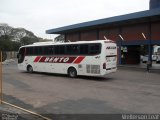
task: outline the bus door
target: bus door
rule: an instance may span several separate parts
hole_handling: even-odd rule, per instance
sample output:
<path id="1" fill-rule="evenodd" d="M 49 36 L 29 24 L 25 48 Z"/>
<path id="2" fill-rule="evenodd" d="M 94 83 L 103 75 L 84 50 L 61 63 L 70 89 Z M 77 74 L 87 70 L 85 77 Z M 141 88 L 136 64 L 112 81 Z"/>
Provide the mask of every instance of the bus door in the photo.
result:
<path id="1" fill-rule="evenodd" d="M 17 53 L 18 63 L 22 63 L 24 61 L 25 55 L 25 48 L 20 48 L 18 55 Z"/>

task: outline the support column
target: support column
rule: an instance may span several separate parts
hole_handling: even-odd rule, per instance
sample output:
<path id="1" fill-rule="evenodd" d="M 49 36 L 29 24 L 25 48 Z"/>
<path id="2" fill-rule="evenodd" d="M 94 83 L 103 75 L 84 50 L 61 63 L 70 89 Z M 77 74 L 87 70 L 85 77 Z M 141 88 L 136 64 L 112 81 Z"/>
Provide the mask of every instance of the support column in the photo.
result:
<path id="1" fill-rule="evenodd" d="M 121 55 L 121 47 L 122 47 L 121 43 L 116 45 L 118 46 L 118 50 L 118 52 L 117 50 L 118 54 L 118 64 L 121 65 L 122 63 L 122 62 L 121 58 L 122 60 Z"/>
<path id="2" fill-rule="evenodd" d="M 119 38 L 117 42 L 118 48 L 119 46 L 118 52 L 119 56 L 118 54 L 119 58 L 118 57 L 119 60 L 118 62 L 121 66 L 122 62 L 122 58 L 121 55 L 122 57 L 121 49 L 122 45 L 122 41 L 120 37 Z M 123 28 L 119 27 L 119 32 L 120 36 L 122 33 L 122 29 Z"/>
<path id="3" fill-rule="evenodd" d="M 152 47 L 151 34 L 151 23 L 150 21 L 148 27 L 149 31 L 149 35 L 148 48 L 148 61 L 150 61 L 152 66 Z"/>

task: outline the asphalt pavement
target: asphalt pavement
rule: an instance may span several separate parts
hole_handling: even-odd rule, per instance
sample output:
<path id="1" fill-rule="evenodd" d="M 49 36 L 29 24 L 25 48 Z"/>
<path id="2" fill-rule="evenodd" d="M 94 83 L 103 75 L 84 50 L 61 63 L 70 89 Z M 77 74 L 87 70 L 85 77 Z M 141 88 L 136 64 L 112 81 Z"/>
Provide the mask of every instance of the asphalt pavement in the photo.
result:
<path id="1" fill-rule="evenodd" d="M 3 81 L 4 101 L 11 103 L 16 105 L 36 112 L 40 114 L 43 114 L 48 116 L 52 114 L 56 115 L 67 114 L 124 114 L 135 113 L 156 114 L 160 113 L 160 79 L 160 74 L 152 72 L 150 73 L 144 70 L 137 70 L 125 69 L 119 68 L 116 73 L 110 74 L 103 77 L 94 77 L 78 76 L 78 78 L 70 78 L 65 75 L 54 74 L 44 73 L 36 73 L 30 74 L 26 72 L 17 70 L 17 63 L 13 61 L 13 62 L 3 65 Z M 3 110 L 3 106 L 0 106 L 0 110 Z"/>

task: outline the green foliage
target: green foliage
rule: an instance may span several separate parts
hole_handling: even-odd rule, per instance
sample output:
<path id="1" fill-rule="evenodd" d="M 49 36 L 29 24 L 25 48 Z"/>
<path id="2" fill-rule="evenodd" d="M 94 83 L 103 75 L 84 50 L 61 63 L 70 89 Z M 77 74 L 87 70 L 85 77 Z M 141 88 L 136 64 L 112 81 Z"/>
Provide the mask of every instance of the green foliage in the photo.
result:
<path id="1" fill-rule="evenodd" d="M 19 49 L 20 45 L 20 43 L 18 42 L 12 41 L 10 40 L 10 36 L 6 35 L 2 35 L 0 38 L 0 50 L 5 51 L 17 51 Z"/>
<path id="2" fill-rule="evenodd" d="M 5 35 L 2 35 L 0 38 L 0 48 L 3 52 L 4 50 L 8 51 L 9 50 L 11 45 L 11 41 L 9 40 L 9 36 Z"/>
<path id="3" fill-rule="evenodd" d="M 10 51 L 18 51 L 20 46 L 21 46 L 21 43 L 20 42 L 12 41 L 12 50 Z"/>
<path id="4" fill-rule="evenodd" d="M 0 50 L 5 51 L 18 51 L 19 47 L 25 45 L 32 44 L 36 42 L 48 41 L 45 39 L 39 38 L 32 33 L 32 32 L 27 30 L 23 28 L 14 28 L 10 26 L 7 24 L 0 24 Z"/>
<path id="5" fill-rule="evenodd" d="M 26 37 L 20 38 L 22 39 L 18 42 L 19 41 L 11 41 L 11 37 L 7 35 L 4 35 L 0 36 L 0 50 L 5 51 L 18 51 L 19 47 L 23 45 L 34 44 L 32 43 L 39 42 L 39 39 L 35 37 L 35 38 Z"/>
<path id="6" fill-rule="evenodd" d="M 23 39 L 22 37 L 20 41 L 21 45 L 25 45 L 32 44 L 36 42 L 39 42 L 39 39 L 35 37 L 33 38 L 27 37 L 23 37 Z"/>

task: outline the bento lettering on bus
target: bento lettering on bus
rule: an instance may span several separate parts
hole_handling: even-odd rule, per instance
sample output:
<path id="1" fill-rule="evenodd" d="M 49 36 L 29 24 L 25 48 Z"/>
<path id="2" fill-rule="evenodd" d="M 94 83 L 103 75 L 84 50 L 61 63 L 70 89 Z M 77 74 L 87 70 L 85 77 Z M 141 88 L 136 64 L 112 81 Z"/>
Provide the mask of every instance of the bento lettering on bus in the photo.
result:
<path id="1" fill-rule="evenodd" d="M 48 57 L 45 59 L 45 62 L 53 62 L 54 63 L 58 62 L 62 63 L 60 62 L 66 63 L 69 59 L 69 57 L 63 58 L 65 57 L 50 57 L 52 58 Z"/>
<path id="2" fill-rule="evenodd" d="M 116 46 L 109 46 L 107 47 L 105 48 L 107 49 L 116 49 Z"/>
<path id="3" fill-rule="evenodd" d="M 72 63 L 75 59 L 77 57 L 42 57 L 39 62 L 53 63 Z"/>

